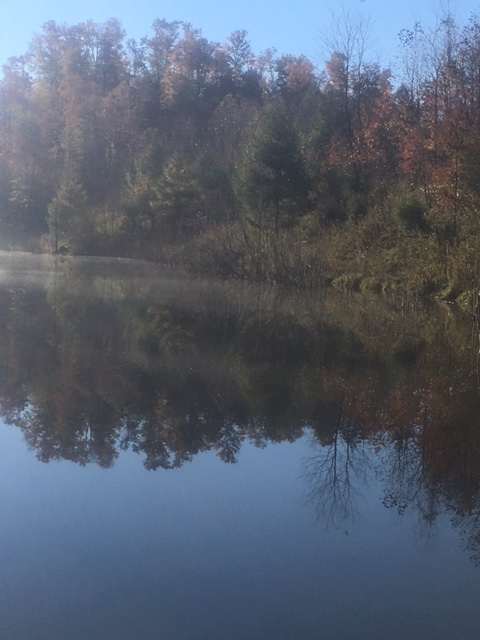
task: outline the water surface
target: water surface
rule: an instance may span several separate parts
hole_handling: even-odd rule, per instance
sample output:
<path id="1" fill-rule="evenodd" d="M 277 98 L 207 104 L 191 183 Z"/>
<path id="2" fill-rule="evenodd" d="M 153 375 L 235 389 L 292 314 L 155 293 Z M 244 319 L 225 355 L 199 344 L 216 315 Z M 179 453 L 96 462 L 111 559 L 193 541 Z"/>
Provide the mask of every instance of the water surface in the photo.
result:
<path id="1" fill-rule="evenodd" d="M 196 281 L 124 263 L 65 260 L 58 264 L 20 258 L 4 261 L 0 283 L 0 635 L 11 640 L 167 638 L 191 640 L 244 639 L 473 638 L 479 633 L 478 604 L 480 593 L 480 466 L 478 330 L 472 319 L 448 307 L 411 305 L 396 301 L 317 294 L 302 296 L 238 284 Z"/>

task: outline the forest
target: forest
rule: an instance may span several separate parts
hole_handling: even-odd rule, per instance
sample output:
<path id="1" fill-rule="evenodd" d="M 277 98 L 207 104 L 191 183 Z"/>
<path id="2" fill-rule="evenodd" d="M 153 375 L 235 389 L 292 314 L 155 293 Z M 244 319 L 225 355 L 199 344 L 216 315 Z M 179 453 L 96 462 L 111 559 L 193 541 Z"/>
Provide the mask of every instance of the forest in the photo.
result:
<path id="1" fill-rule="evenodd" d="M 118 20 L 72 25 L 46 23 L 25 54 L 7 61 L 0 82 L 0 233 L 3 248 L 67 254 L 139 258 L 200 273 L 304 287 L 327 283 L 337 288 L 386 293 L 400 291 L 470 304 L 478 287 L 480 238 L 480 18 L 474 16 L 463 26 L 447 15 L 432 29 L 416 24 L 399 32 L 398 47 L 399 70 L 394 73 L 368 58 L 367 35 L 363 25 L 341 20 L 329 44 L 324 67 L 304 56 L 283 55 L 272 49 L 255 54 L 244 31 L 234 32 L 225 43 L 212 42 L 188 23 L 157 20 L 148 35 L 139 40 L 129 39 Z"/>

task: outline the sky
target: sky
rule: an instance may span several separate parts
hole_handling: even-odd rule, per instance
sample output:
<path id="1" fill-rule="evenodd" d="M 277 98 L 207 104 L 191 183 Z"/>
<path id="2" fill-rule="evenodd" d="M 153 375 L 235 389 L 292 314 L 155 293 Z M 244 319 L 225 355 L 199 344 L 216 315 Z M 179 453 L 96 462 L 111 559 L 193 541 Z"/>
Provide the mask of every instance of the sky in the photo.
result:
<path id="1" fill-rule="evenodd" d="M 362 16 L 371 22 L 370 52 L 372 57 L 381 60 L 385 66 L 394 66 L 398 32 L 418 20 L 425 24 L 433 23 L 447 4 L 460 20 L 466 20 L 471 13 L 480 13 L 480 0 L 363 0 L 345 0 L 341 3 L 334 0 L 239 0 L 235 2 L 213 0 L 0 0 L 0 65 L 11 56 L 19 55 L 25 51 L 32 36 L 47 21 L 53 19 L 58 22 L 75 23 L 90 19 L 101 22 L 111 17 L 118 17 L 130 36 L 137 38 L 148 33 L 150 26 L 155 18 L 185 20 L 202 29 L 205 36 L 212 40 L 222 42 L 233 30 L 246 29 L 256 52 L 271 46 L 283 53 L 305 54 L 318 63 L 322 62 L 321 35 L 327 32 L 332 23 L 332 11 L 344 10 L 353 16 Z"/>

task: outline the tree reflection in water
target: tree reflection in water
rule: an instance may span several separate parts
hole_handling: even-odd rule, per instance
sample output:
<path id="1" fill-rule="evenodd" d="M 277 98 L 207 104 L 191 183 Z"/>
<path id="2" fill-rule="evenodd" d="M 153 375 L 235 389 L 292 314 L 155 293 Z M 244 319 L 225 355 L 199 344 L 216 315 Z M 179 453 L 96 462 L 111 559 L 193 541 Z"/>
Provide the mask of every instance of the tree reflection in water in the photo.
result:
<path id="1" fill-rule="evenodd" d="M 473 561 L 480 563 L 480 396 L 477 374 L 477 351 L 470 318 L 439 307 L 410 307 L 376 299 L 327 296 L 290 296 L 236 284 L 201 282 L 190 284 L 179 278 L 113 273 L 111 268 L 86 272 L 73 262 L 49 277 L 26 274 L 3 278 L 0 288 L 0 406 L 4 421 L 18 427 L 41 461 L 65 459 L 84 465 L 92 462 L 110 468 L 123 449 L 137 452 L 149 470 L 180 468 L 201 452 L 214 451 L 226 463 L 235 463 L 246 440 L 261 448 L 271 442 L 292 442 L 308 433 L 314 450 L 304 466 L 309 498 L 320 520 L 331 526 L 345 526 L 355 518 L 362 486 L 371 473 L 383 484 L 385 507 L 403 513 L 413 509 L 428 530 L 440 516 L 448 516 L 463 538 Z"/>

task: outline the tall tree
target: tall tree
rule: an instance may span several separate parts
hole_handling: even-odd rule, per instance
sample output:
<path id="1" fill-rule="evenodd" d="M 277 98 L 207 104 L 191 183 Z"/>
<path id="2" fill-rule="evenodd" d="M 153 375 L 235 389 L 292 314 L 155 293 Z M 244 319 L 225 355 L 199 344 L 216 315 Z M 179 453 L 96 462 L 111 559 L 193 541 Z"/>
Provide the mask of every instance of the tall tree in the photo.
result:
<path id="1" fill-rule="evenodd" d="M 305 209 L 308 193 L 308 179 L 300 150 L 298 137 L 289 114 L 284 105 L 280 102 L 267 107 L 253 129 L 250 140 L 245 147 L 243 159 L 239 169 L 239 179 L 240 192 L 249 210 L 263 223 L 265 218 L 272 220 L 276 235 L 281 225 L 292 222 Z"/>

